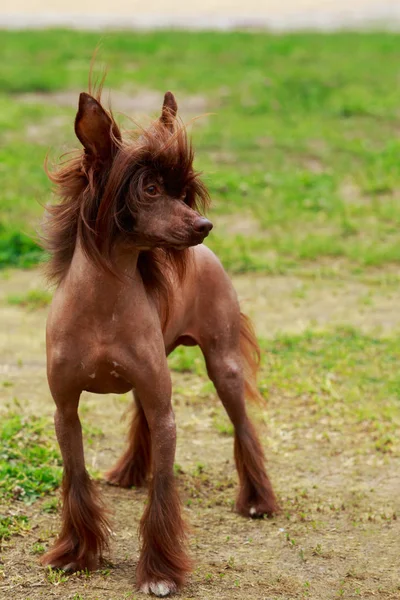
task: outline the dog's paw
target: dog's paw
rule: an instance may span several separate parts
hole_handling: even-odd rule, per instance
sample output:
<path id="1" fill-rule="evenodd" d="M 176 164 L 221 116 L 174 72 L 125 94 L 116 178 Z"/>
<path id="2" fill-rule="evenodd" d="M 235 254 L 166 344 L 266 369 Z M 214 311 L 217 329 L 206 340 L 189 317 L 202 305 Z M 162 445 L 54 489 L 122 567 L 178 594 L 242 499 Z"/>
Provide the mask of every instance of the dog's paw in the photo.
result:
<path id="1" fill-rule="evenodd" d="M 150 594 L 151 593 L 158 597 L 165 597 L 176 592 L 178 587 L 172 582 L 166 581 L 160 581 L 158 582 L 146 582 L 140 587 L 140 591 L 146 594 Z"/>

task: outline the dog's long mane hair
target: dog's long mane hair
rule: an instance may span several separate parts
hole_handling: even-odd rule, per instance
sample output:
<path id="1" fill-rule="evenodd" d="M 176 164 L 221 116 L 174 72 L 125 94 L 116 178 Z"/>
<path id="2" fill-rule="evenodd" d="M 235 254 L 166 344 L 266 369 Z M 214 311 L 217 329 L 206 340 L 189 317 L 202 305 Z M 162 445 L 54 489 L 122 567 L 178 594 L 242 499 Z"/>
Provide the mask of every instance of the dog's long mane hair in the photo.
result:
<path id="1" fill-rule="evenodd" d="M 112 145 L 112 157 L 105 163 L 94 159 L 84 151 L 75 153 L 52 172 L 46 168 L 46 172 L 55 186 L 55 192 L 60 200 L 57 204 L 47 206 L 43 227 L 42 242 L 50 257 L 45 269 L 49 281 L 57 285 L 63 280 L 70 266 L 78 240 L 86 256 L 100 268 L 115 273 L 111 252 L 118 240 L 136 245 L 130 227 L 145 201 L 137 191 L 139 181 L 149 166 L 167 181 L 171 189 L 186 190 L 185 202 L 192 208 L 204 213 L 210 200 L 206 188 L 193 168 L 194 152 L 185 127 L 181 120 L 171 116 L 167 123 L 161 118 L 153 122 L 150 127 L 129 133 L 127 139 L 123 141 L 113 114 L 102 107 L 109 119 Z M 147 289 L 164 300 L 167 305 L 173 279 L 175 275 L 182 279 L 189 259 L 189 251 L 170 248 L 156 248 L 139 252 L 138 268 Z M 101 102 L 101 88 L 96 94 L 96 101 Z"/>

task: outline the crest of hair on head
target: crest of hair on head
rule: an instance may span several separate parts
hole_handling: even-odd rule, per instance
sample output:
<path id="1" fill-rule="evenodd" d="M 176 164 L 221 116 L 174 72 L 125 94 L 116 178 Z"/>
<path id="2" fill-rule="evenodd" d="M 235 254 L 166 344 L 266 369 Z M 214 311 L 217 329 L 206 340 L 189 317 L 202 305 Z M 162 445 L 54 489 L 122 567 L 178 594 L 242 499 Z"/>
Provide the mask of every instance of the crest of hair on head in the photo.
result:
<path id="1" fill-rule="evenodd" d="M 72 154 L 52 172 L 45 166 L 47 174 L 55 186 L 55 192 L 59 199 L 57 204 L 47 206 L 47 213 L 43 226 L 42 244 L 51 257 L 45 270 L 49 281 L 57 284 L 61 282 L 68 271 L 78 241 L 87 257 L 100 268 L 119 277 L 112 259 L 112 252 L 118 239 L 134 243 L 129 231 L 125 231 L 121 218 L 121 210 L 129 210 L 134 217 L 144 200 L 139 196 L 130 199 L 129 207 L 123 204 L 123 192 L 138 166 L 147 158 L 164 176 L 172 178 L 175 182 L 190 183 L 190 192 L 187 198 L 187 204 L 196 211 L 203 213 L 209 205 L 209 196 L 205 186 L 193 168 L 194 152 L 184 124 L 179 118 L 171 119 L 166 127 L 164 120 L 158 119 L 148 127 L 140 129 L 123 141 L 118 126 L 111 111 L 103 108 L 110 120 L 110 138 L 114 147 L 112 159 L 106 164 L 98 164 L 92 157 L 90 161 L 84 150 Z M 184 277 L 190 254 L 189 250 L 178 250 L 171 248 L 156 248 L 139 253 L 138 267 L 147 290 L 158 297 L 165 309 L 164 324 L 168 317 L 168 309 L 173 282 Z M 95 85 L 97 101 L 101 104 L 101 91 L 105 76 Z M 90 84 L 92 93 L 95 87 L 91 79 Z"/>
<path id="2" fill-rule="evenodd" d="M 95 63 L 102 43 L 99 42 L 94 51 L 91 60 L 89 69 L 88 80 L 88 93 L 96 99 L 101 104 L 101 97 L 105 81 L 107 76 L 108 70 L 108 66 L 103 66 L 101 75 L 99 80 L 99 75 L 96 74 L 94 78 Z"/>

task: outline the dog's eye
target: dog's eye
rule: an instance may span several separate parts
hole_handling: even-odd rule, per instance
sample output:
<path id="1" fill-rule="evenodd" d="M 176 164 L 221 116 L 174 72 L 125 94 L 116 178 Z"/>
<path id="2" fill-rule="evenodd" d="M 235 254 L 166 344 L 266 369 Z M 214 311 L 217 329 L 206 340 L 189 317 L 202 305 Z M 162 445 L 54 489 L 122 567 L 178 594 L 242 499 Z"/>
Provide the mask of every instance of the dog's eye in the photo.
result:
<path id="1" fill-rule="evenodd" d="M 159 194 L 159 190 L 157 186 L 155 185 L 150 185 L 145 188 L 145 193 L 151 196 L 155 196 Z"/>

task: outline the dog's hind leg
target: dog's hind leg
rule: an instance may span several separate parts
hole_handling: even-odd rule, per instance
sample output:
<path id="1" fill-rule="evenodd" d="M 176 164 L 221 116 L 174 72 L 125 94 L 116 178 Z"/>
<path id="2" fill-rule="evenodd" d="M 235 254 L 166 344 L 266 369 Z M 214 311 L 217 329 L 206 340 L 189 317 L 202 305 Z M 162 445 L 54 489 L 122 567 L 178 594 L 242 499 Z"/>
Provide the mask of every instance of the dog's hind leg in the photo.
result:
<path id="1" fill-rule="evenodd" d="M 145 484 L 150 474 L 151 466 L 151 441 L 149 427 L 142 406 L 138 397 L 134 393 L 134 409 L 128 435 L 128 447 L 113 468 L 106 474 L 105 478 L 108 483 L 126 488 L 134 486 L 139 487 Z"/>
<path id="2" fill-rule="evenodd" d="M 241 515 L 254 517 L 269 516 L 278 511 L 278 505 L 264 465 L 264 453 L 255 429 L 246 412 L 245 399 L 245 391 L 254 396 L 256 388 L 255 381 L 250 379 L 254 376 L 250 357 L 246 355 L 246 347 L 257 342 L 251 338 L 252 333 L 247 319 L 231 306 L 225 315 L 214 320 L 214 327 L 206 328 L 214 333 L 203 338 L 201 346 L 206 362 L 208 373 L 216 388 L 218 394 L 234 426 L 235 431 L 234 446 L 234 455 L 240 482 L 240 488 L 236 503 L 236 509 Z"/>

